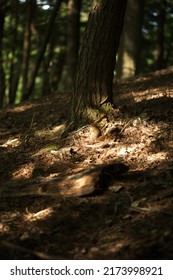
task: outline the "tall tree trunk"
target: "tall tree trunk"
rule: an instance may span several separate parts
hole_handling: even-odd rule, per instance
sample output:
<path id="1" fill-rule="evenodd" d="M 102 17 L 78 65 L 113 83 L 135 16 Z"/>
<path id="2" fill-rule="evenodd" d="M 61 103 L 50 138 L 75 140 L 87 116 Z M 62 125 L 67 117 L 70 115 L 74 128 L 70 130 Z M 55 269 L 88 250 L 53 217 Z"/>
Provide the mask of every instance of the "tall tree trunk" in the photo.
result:
<path id="1" fill-rule="evenodd" d="M 156 56 L 156 70 L 158 70 L 164 68 L 165 64 L 164 66 L 164 36 L 165 32 L 164 31 L 166 16 L 166 10 L 167 2 L 166 0 L 162 0 L 159 6 L 158 21 L 157 45 Z"/>
<path id="2" fill-rule="evenodd" d="M 116 54 L 119 46 L 119 42 L 123 24 L 127 1 L 113 0 L 115 1 L 94 0 L 90 14 L 82 45 L 80 50 L 76 76 L 74 84 L 74 91 L 72 103 L 72 121 L 75 127 L 81 122 L 81 118 L 90 118 L 91 113 L 90 109 L 99 108 L 104 103 L 109 102 L 113 103 L 112 83 L 113 85 L 113 76 L 116 60 Z"/>
<path id="3" fill-rule="evenodd" d="M 67 40 L 67 55 L 66 59 L 67 67 L 67 84 L 68 88 L 72 86 L 74 81 L 75 70 L 77 65 L 78 55 L 79 46 L 80 20 L 80 18 L 81 0 L 68 0 L 68 21 Z"/>
<path id="4" fill-rule="evenodd" d="M 52 64 L 53 57 L 54 51 L 54 43 L 52 39 L 51 41 L 48 45 L 47 50 L 47 56 L 43 61 L 42 67 L 43 71 L 42 88 L 42 96 L 45 96 L 50 94 L 51 93 L 50 82 L 50 76 Z"/>
<path id="5" fill-rule="evenodd" d="M 52 13 L 45 36 L 40 50 L 37 57 L 34 68 L 31 74 L 31 77 L 27 84 L 27 87 L 23 95 L 22 100 L 25 100 L 29 98 L 32 93 L 34 86 L 36 77 L 41 63 L 44 56 L 45 51 L 50 37 L 54 22 L 56 18 L 56 16 L 60 8 L 61 2 L 62 2 L 61 0 L 57 0 L 56 2 L 53 10 Z"/>
<path id="6" fill-rule="evenodd" d="M 12 7 L 12 13 L 14 14 L 14 18 L 13 20 L 13 15 L 11 19 L 12 23 L 11 31 L 12 43 L 11 57 L 10 64 L 9 83 L 9 94 L 8 92 L 9 98 L 9 104 L 14 104 L 16 96 L 17 87 L 19 79 L 20 73 L 20 65 L 17 65 L 17 63 L 15 63 L 16 53 L 16 43 L 18 39 L 17 33 L 18 35 L 17 28 L 18 30 L 19 12 L 19 1 L 17 0 L 15 0 Z"/>
<path id="7" fill-rule="evenodd" d="M 26 95 L 25 94 L 27 84 L 28 80 L 29 64 L 30 55 L 31 41 L 31 20 L 32 4 L 32 0 L 26 0 L 26 4 L 25 2 L 26 8 L 26 23 L 24 28 L 24 32 L 23 49 L 23 55 L 22 72 L 22 96 Z"/>
<path id="8" fill-rule="evenodd" d="M 51 85 L 50 83 L 51 88 L 51 92 L 57 92 L 62 76 L 66 58 L 66 46 L 64 45 L 63 47 L 63 44 L 60 48 L 60 49 L 57 61 L 54 58 L 54 65 L 53 70 L 51 74 Z"/>
<path id="9" fill-rule="evenodd" d="M 141 39 L 141 33 L 142 23 L 144 4 L 144 0 L 129 0 L 127 5 L 127 9 L 126 13 L 124 26 L 120 43 L 118 54 L 117 69 L 116 67 L 117 73 L 117 78 L 127 78 L 133 76 L 137 73 L 139 65 L 139 58 L 141 43 L 140 45 Z"/>
<path id="10" fill-rule="evenodd" d="M 5 2 L 7 1 L 1 1 L 0 4 L 0 108 L 2 108 L 4 104 L 5 90 L 5 76 L 3 66 L 3 58 L 2 54 L 3 46 L 4 27 L 5 11 L 6 4 Z"/>

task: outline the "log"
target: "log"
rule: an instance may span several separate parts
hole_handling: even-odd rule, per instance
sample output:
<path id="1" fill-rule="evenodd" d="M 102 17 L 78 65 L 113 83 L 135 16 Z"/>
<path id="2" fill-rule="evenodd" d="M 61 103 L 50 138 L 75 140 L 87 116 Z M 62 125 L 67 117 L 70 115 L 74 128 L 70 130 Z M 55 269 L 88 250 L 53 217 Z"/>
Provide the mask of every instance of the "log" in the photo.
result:
<path id="1" fill-rule="evenodd" d="M 121 163 L 113 163 L 115 164 L 101 165 L 97 166 L 77 173 L 77 174 L 66 176 L 60 177 L 60 176 L 48 179 L 44 179 L 39 181 L 33 182 L 28 183 L 27 185 L 21 186 L 15 189 L 13 186 L 12 192 L 8 191 L 9 196 L 16 196 L 14 197 L 23 196 L 33 195 L 39 196 L 41 195 L 59 197 L 79 197 L 98 193 L 106 189 L 109 185 L 110 181 L 117 179 L 120 175 L 127 172 L 129 168 L 125 164 Z M 3 193 L 0 194 L 3 196 Z"/>

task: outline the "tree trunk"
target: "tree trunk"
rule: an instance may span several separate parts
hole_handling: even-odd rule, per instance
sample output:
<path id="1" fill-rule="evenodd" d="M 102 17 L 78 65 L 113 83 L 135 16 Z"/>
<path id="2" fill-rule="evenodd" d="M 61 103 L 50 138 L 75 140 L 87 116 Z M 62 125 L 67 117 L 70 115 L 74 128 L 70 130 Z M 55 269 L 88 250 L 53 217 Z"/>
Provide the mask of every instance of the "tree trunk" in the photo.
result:
<path id="1" fill-rule="evenodd" d="M 139 64 L 139 60 L 141 36 L 142 20 L 143 16 L 144 0 L 129 0 L 127 6 L 127 10 L 125 18 L 125 22 L 123 30 L 118 53 L 117 70 L 117 78 L 127 78 L 133 76 L 137 73 Z"/>
<path id="2" fill-rule="evenodd" d="M 166 16 L 166 11 L 167 1 L 165 0 L 163 0 L 160 4 L 159 12 L 158 17 L 158 28 L 157 33 L 158 31 L 157 39 L 157 43 L 156 60 L 156 70 L 163 69 L 165 65 L 164 64 L 164 36 L 165 32 L 164 31 Z"/>
<path id="3" fill-rule="evenodd" d="M 92 7 L 84 36 L 82 45 L 80 50 L 78 63 L 76 76 L 74 84 L 74 90 L 72 104 L 72 121 L 74 126 L 78 126 L 81 122 L 81 118 L 90 118 L 91 109 L 98 108 L 104 103 L 113 101 L 112 91 L 113 75 L 116 59 L 116 54 L 118 49 L 120 37 L 123 25 L 124 16 L 126 8 L 127 1 L 114 0 L 114 1 L 95 0 Z"/>
<path id="4" fill-rule="evenodd" d="M 18 40 L 18 31 L 17 33 L 18 28 L 19 16 L 19 4 L 18 0 L 15 0 L 12 7 L 12 12 L 14 16 L 12 16 L 11 19 L 12 24 L 11 28 L 12 46 L 10 63 L 9 80 L 9 94 L 8 92 L 9 100 L 9 104 L 14 104 L 15 101 L 17 88 L 20 75 L 20 71 L 21 67 L 20 67 L 19 63 L 15 63 L 15 57 L 17 56 L 16 49 L 16 43 Z"/>
<path id="5" fill-rule="evenodd" d="M 37 57 L 34 68 L 31 75 L 31 79 L 28 82 L 27 87 L 23 96 L 22 100 L 25 100 L 29 98 L 33 90 L 35 82 L 36 77 L 41 63 L 47 46 L 47 44 L 49 40 L 53 26 L 57 13 L 59 10 L 61 4 L 61 0 L 57 0 L 54 7 L 48 26 L 43 42 L 40 50 Z"/>
<path id="6" fill-rule="evenodd" d="M 5 2 L 7 1 L 1 1 L 0 4 L 0 108 L 4 107 L 3 106 L 5 94 L 5 76 L 3 66 L 3 59 L 2 55 L 3 45 L 4 27 L 5 11 L 6 4 Z"/>
<path id="7" fill-rule="evenodd" d="M 50 94 L 51 94 L 50 82 L 51 76 L 51 70 L 53 57 L 54 51 L 54 43 L 52 39 L 51 41 L 48 45 L 47 50 L 47 56 L 48 57 L 44 58 L 42 65 L 43 65 L 42 68 L 43 68 L 42 71 L 43 72 L 42 77 L 43 75 L 42 84 L 42 96 L 46 96 Z"/>
<path id="8" fill-rule="evenodd" d="M 32 13 L 31 4 L 32 0 L 27 0 L 26 3 L 26 22 L 24 32 L 23 50 L 23 55 L 22 72 L 22 96 L 26 95 L 25 94 L 27 84 L 28 80 L 28 76 L 29 62 L 30 57 L 31 39 L 31 11 Z"/>
<path id="9" fill-rule="evenodd" d="M 59 55 L 57 60 L 54 59 L 54 63 L 55 65 L 52 72 L 51 79 L 51 85 L 50 83 L 51 88 L 51 92 L 55 93 L 58 90 L 60 82 L 62 77 L 64 65 L 65 65 L 66 55 L 66 48 L 65 43 L 63 47 L 63 44 L 60 48 Z"/>
<path id="10" fill-rule="evenodd" d="M 81 4 L 81 0 L 68 0 L 68 21 L 67 40 L 67 55 L 66 59 L 67 65 L 67 84 L 68 88 L 72 87 L 74 80 L 75 72 L 77 64 L 79 45 L 79 41 L 80 25 L 80 14 Z"/>

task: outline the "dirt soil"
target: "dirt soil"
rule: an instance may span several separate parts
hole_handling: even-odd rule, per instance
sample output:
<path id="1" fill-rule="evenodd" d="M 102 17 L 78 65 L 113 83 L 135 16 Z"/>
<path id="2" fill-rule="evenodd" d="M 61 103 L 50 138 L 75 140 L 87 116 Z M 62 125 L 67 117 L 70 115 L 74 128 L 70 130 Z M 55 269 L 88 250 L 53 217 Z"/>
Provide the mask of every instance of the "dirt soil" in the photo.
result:
<path id="1" fill-rule="evenodd" d="M 70 93 L 59 93 L 55 96 L 50 96 L 38 101 L 29 101 L 14 107 L 9 107 L 0 111 L 0 259 L 135 259 L 173 259 L 173 67 L 169 69 L 155 72 L 148 75 L 140 76 L 116 83 L 114 87 L 116 108 L 102 120 L 98 124 L 102 132 L 103 137 L 90 142 L 89 136 L 84 129 L 71 133 L 65 138 L 60 137 L 70 113 Z M 119 164 L 123 163 L 130 169 L 122 174 L 113 174 L 108 185 L 106 182 L 101 192 L 93 192 L 87 195 L 71 196 L 57 195 L 56 191 L 47 193 L 42 186 L 44 181 L 47 189 L 54 178 L 66 178 L 66 176 L 77 174 L 94 166 L 104 166 L 111 163 Z M 41 189 L 40 193 L 33 192 L 37 186 Z"/>

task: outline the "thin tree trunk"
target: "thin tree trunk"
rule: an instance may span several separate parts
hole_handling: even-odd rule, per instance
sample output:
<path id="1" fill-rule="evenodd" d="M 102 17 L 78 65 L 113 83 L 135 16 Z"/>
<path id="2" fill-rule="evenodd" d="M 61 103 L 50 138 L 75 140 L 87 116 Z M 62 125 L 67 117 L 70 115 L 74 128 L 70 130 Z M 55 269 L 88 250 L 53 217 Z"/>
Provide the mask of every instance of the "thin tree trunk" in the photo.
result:
<path id="1" fill-rule="evenodd" d="M 54 44 L 52 39 L 51 41 L 48 45 L 47 52 L 47 56 L 44 60 L 42 66 L 43 70 L 43 74 L 42 91 L 42 96 L 45 96 L 50 94 L 51 93 L 50 84 L 50 75 L 52 64 L 54 49 Z"/>
<path id="2" fill-rule="evenodd" d="M 11 30 L 12 34 L 12 45 L 11 58 L 10 65 L 9 84 L 9 104 L 14 104 L 16 96 L 17 87 L 19 79 L 20 73 L 19 68 L 21 68 L 16 62 L 15 64 L 16 50 L 16 43 L 18 38 L 17 37 L 18 32 L 17 32 L 19 16 L 19 8 L 18 4 L 19 4 L 18 0 L 15 0 L 13 8 L 13 12 L 15 16 L 13 23 L 15 23 L 14 24 Z"/>
<path id="3" fill-rule="evenodd" d="M 22 96 L 26 95 L 25 94 L 26 89 L 28 80 L 29 64 L 30 55 L 31 41 L 31 11 L 32 13 L 31 5 L 31 1 L 33 0 L 27 0 L 26 3 L 26 23 L 24 31 L 23 51 L 23 55 L 22 72 Z"/>
<path id="4" fill-rule="evenodd" d="M 58 12 L 60 8 L 61 2 L 61 0 L 57 0 L 52 13 L 48 26 L 42 45 L 37 57 L 34 68 L 31 75 L 31 79 L 28 82 L 27 87 L 23 95 L 22 101 L 23 100 L 25 100 L 29 98 L 32 93 L 34 86 L 36 77 L 41 63 L 47 46 L 47 44 L 49 40 L 53 26 L 55 20 Z"/>
<path id="5" fill-rule="evenodd" d="M 81 0 L 68 0 L 68 21 L 67 40 L 67 55 L 66 59 L 67 67 L 67 86 L 68 88 L 72 86 L 74 81 L 75 72 L 77 64 L 78 57 L 80 30 L 80 14 L 81 4 Z"/>
<path id="6" fill-rule="evenodd" d="M 7 1 L 1 1 L 0 4 L 0 108 L 2 108 L 4 104 L 5 90 L 5 75 L 3 67 L 3 58 L 2 54 L 3 46 L 4 27 L 5 11 L 6 4 L 5 2 Z"/>
<path id="7" fill-rule="evenodd" d="M 164 34 L 165 34 L 164 32 L 166 16 L 166 10 L 167 2 L 166 0 L 162 0 L 160 4 L 160 7 L 158 17 L 158 28 L 157 45 L 157 49 L 156 66 L 156 70 L 158 70 L 164 68 Z"/>
<path id="8" fill-rule="evenodd" d="M 58 60 L 59 61 L 55 62 L 54 71 L 52 71 L 51 80 L 51 91 L 53 92 L 57 92 L 59 85 L 60 82 L 62 77 L 63 69 L 65 64 L 66 56 L 66 48 L 65 46 L 61 46 L 60 52 L 59 53 Z"/>

